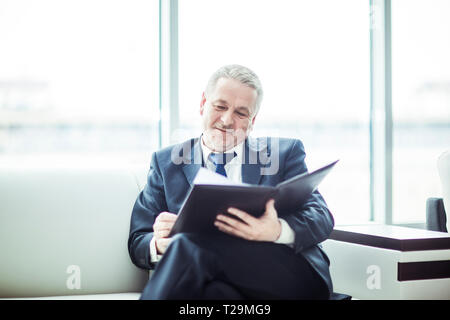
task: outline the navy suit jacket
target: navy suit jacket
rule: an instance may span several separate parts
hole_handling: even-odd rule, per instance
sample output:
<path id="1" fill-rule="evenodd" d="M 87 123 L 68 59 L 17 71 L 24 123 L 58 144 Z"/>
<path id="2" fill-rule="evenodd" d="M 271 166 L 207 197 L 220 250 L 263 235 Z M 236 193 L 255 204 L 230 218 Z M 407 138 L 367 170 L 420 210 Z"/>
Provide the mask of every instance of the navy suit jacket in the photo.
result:
<path id="1" fill-rule="evenodd" d="M 150 261 L 150 255 L 149 244 L 153 236 L 153 225 L 158 214 L 164 211 L 178 213 L 191 187 L 196 174 L 202 165 L 202 153 L 200 145 L 200 138 L 195 138 L 183 143 L 165 148 L 153 154 L 147 180 L 147 184 L 136 200 L 132 213 L 128 246 L 130 256 L 134 264 L 141 268 L 151 269 L 155 267 Z M 301 140 L 281 138 L 247 138 L 244 145 L 244 162 L 242 166 L 242 179 L 244 183 L 273 186 L 296 175 L 306 172 L 305 153 Z M 327 239 L 334 226 L 333 217 L 320 193 L 316 190 L 310 196 L 303 206 L 292 212 L 278 212 L 278 216 L 284 219 L 295 232 L 295 240 L 293 248 L 293 254 L 303 255 L 328 286 L 330 293 L 332 292 L 332 284 L 329 271 L 329 259 L 320 247 L 319 243 Z M 262 170 L 267 170 L 265 174 L 261 174 Z"/>

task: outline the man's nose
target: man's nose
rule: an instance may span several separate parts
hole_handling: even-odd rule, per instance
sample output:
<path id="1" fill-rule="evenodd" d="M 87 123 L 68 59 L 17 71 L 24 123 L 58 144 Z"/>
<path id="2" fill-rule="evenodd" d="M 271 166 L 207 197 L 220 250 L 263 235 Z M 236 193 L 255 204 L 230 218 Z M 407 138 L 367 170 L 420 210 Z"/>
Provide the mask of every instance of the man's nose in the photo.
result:
<path id="1" fill-rule="evenodd" d="M 228 110 L 222 114 L 221 119 L 222 122 L 224 126 L 229 126 L 233 124 L 233 114 L 232 110 Z"/>

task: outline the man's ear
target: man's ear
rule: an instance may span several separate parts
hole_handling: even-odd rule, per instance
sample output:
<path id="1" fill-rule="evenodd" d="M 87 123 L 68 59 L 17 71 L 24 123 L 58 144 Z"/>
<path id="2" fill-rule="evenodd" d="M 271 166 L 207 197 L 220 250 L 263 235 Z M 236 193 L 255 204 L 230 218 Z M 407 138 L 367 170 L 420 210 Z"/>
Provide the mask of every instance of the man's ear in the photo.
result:
<path id="1" fill-rule="evenodd" d="M 250 122 L 250 125 L 249 123 L 247 134 L 251 132 L 253 129 L 253 128 L 255 121 L 256 115 L 255 115 Z"/>
<path id="2" fill-rule="evenodd" d="M 252 125 L 253 126 L 255 122 L 256 116 L 256 114 L 251 121 Z"/>
<path id="3" fill-rule="evenodd" d="M 200 105 L 200 115 L 203 115 L 204 108 L 206 101 L 205 93 L 203 91 L 201 100 Z"/>

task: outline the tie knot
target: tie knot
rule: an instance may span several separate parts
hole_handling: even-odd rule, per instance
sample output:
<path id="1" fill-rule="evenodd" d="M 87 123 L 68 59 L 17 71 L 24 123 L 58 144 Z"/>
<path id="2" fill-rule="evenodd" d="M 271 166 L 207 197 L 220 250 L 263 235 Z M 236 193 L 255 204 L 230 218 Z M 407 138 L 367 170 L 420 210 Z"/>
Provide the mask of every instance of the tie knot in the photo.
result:
<path id="1" fill-rule="evenodd" d="M 211 160 L 214 165 L 224 165 L 226 164 L 234 158 L 237 154 L 234 152 L 232 153 L 212 153 L 209 155 L 209 159 Z"/>

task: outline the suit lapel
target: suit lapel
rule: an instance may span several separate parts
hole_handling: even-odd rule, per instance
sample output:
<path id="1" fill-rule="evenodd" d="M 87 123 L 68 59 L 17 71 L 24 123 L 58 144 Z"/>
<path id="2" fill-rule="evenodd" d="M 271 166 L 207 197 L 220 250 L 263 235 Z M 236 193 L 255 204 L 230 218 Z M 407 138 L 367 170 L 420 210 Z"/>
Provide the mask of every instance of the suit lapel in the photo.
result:
<path id="1" fill-rule="evenodd" d="M 259 184 L 262 177 L 261 173 L 261 169 L 263 166 L 260 161 L 260 157 L 261 152 L 268 148 L 267 143 L 258 143 L 262 141 L 248 137 L 245 142 L 243 159 L 242 170 L 242 181 L 245 183 L 252 184 L 256 185 Z"/>
<path id="2" fill-rule="evenodd" d="M 187 180 L 192 187 L 193 185 L 193 181 L 199 170 L 202 166 L 203 161 L 201 148 L 200 143 L 201 143 L 199 138 L 189 141 L 190 145 L 191 144 L 190 148 L 184 150 L 191 150 L 185 155 L 183 155 L 183 160 L 182 169 L 185 175 Z"/>

